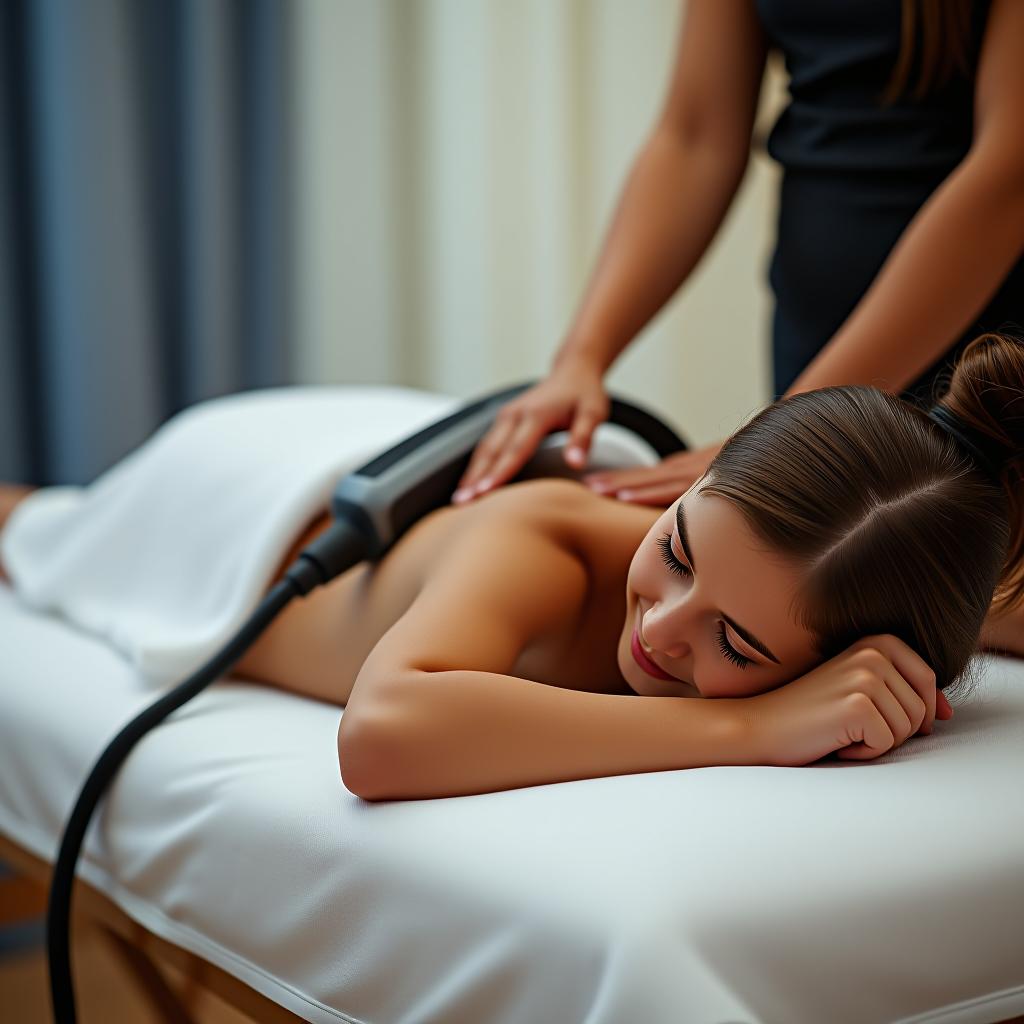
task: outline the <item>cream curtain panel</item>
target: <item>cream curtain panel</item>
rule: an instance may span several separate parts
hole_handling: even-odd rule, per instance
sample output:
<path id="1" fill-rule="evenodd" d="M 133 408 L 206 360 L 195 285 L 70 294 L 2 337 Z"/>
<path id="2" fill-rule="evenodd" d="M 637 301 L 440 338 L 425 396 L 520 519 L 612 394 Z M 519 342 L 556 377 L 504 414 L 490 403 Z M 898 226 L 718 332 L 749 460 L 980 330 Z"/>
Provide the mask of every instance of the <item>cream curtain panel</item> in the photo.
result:
<path id="1" fill-rule="evenodd" d="M 544 372 L 575 311 L 637 148 L 655 121 L 667 86 L 683 10 L 676 0 L 305 0 L 294 7 L 295 135 L 294 369 L 302 383 L 394 382 L 467 396 Z M 661 413 L 696 444 L 724 436 L 770 397 L 769 298 L 765 277 L 774 225 L 777 170 L 759 151 L 716 242 L 695 273 L 613 369 L 609 384 Z M 774 72 L 762 97 L 762 123 L 770 118 L 782 91 Z"/>

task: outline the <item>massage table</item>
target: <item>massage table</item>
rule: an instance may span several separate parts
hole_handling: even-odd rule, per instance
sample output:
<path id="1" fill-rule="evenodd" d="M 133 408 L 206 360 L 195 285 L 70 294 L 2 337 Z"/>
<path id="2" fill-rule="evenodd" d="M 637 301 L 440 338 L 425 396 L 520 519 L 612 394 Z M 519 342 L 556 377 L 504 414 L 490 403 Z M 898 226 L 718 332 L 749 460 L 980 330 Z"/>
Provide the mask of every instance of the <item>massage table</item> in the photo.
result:
<path id="1" fill-rule="evenodd" d="M 123 766 L 92 819 L 77 870 L 75 911 L 108 929 L 168 1020 L 186 1019 L 153 961 L 172 963 L 256 1020 L 405 1024 L 990 1024 L 1024 1015 L 1024 836 L 1020 792 L 1024 769 L 1024 661 L 986 655 L 978 660 L 978 688 L 934 732 L 869 763 L 826 761 L 799 768 L 727 766 L 590 779 L 459 798 L 369 804 L 346 791 L 339 776 L 336 739 L 342 708 L 241 679 L 220 679 L 142 739 Z M 2 552 L 13 560 L 15 586 L 0 584 L 0 859 L 46 884 L 66 819 L 91 765 L 120 728 L 208 656 L 252 606 L 293 535 L 329 495 L 336 476 L 457 405 L 450 397 L 398 389 L 290 388 L 250 392 L 192 407 L 88 488 L 48 488 L 16 511 Z M 594 451 L 599 466 L 651 463 L 641 443 L 605 426 Z M 192 485 L 220 535 L 185 528 Z M 144 536 L 125 539 L 125 518 L 148 502 Z M 248 457 L 274 466 L 256 492 Z M 98 550 L 114 582 L 93 579 Z M 49 547 L 53 571 L 33 555 Z M 158 488 L 172 476 L 178 496 Z M 223 488 L 212 508 L 209 486 Z"/>

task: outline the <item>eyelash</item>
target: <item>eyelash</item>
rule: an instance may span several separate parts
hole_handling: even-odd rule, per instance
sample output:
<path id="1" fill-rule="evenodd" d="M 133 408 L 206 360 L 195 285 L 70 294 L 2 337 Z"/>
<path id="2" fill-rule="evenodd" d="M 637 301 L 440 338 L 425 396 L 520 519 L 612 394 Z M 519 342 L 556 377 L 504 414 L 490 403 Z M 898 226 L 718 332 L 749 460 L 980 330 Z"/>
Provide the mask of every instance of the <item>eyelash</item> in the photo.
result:
<path id="1" fill-rule="evenodd" d="M 662 559 L 671 572 L 682 577 L 692 577 L 692 571 L 676 557 L 671 547 L 671 534 L 666 533 L 657 542 L 662 554 Z M 747 658 L 735 650 L 727 641 L 723 624 L 719 624 L 716 636 L 717 644 L 723 656 L 740 668 L 744 668 L 751 664 L 751 659 Z"/>

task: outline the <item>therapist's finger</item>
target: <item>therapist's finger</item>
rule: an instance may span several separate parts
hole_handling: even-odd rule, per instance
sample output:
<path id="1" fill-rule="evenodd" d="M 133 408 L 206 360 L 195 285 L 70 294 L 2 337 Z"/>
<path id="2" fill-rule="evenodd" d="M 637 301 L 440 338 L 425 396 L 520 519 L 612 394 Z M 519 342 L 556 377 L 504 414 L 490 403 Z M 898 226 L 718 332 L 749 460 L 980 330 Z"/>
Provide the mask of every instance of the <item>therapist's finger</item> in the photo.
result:
<path id="1" fill-rule="evenodd" d="M 646 505 L 662 506 L 666 507 L 671 504 L 687 490 L 692 481 L 669 480 L 652 486 L 637 488 L 625 488 L 605 496 L 616 498 L 623 502 Z"/>
<path id="2" fill-rule="evenodd" d="M 666 479 L 675 477 L 677 470 L 667 469 L 661 464 L 651 467 L 643 467 L 589 474 L 582 479 L 585 485 L 600 493 L 615 492 L 624 488 L 639 488 L 663 483 Z"/>
<path id="3" fill-rule="evenodd" d="M 703 463 L 696 460 L 682 460 L 673 456 L 652 467 L 642 467 L 625 470 L 586 475 L 583 482 L 598 493 L 605 494 L 624 491 L 638 492 L 643 489 L 658 487 L 663 490 L 678 487 L 677 497 L 702 475 L 704 468 Z"/>
<path id="4" fill-rule="evenodd" d="M 520 415 L 507 407 L 497 415 L 493 425 L 487 433 L 478 443 L 453 496 L 453 500 L 462 501 L 470 497 L 476 485 L 487 476 L 507 446 L 510 438 L 518 427 Z"/>
<path id="5" fill-rule="evenodd" d="M 702 451 L 686 451 L 671 454 L 653 466 L 639 467 L 588 474 L 584 477 L 584 484 L 601 493 L 650 486 L 685 478 L 692 482 L 701 476 L 711 459 Z"/>
<path id="6" fill-rule="evenodd" d="M 547 432 L 543 423 L 536 416 L 526 416 L 519 423 L 506 444 L 504 450 L 494 462 L 484 477 L 476 484 L 477 492 L 482 494 L 501 485 L 514 476 L 536 451 L 538 445 Z"/>
<path id="7" fill-rule="evenodd" d="M 582 469 L 585 465 L 592 442 L 593 434 L 599 424 L 607 420 L 608 410 L 608 402 L 593 401 L 579 406 L 570 429 L 570 438 L 564 453 L 565 461 L 575 469 Z"/>

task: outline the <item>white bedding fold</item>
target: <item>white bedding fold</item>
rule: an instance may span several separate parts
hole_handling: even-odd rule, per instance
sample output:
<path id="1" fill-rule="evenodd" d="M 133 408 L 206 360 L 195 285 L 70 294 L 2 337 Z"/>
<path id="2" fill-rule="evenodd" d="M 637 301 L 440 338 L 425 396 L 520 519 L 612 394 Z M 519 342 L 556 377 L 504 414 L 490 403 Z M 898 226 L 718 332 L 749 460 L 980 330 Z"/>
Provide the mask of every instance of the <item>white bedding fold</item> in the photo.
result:
<path id="1" fill-rule="evenodd" d="M 182 680 L 227 641 L 252 610 L 294 537 L 327 502 L 339 477 L 462 403 L 449 396 L 403 388 L 365 387 L 294 387 L 258 390 L 208 401 L 191 407 L 165 423 L 147 441 L 89 485 L 48 487 L 33 493 L 15 509 L 0 538 L 0 554 L 19 599 L 26 607 L 59 615 L 80 628 L 110 642 L 131 661 L 149 684 Z M 590 466 L 650 464 L 655 456 L 645 443 L 617 427 L 603 425 L 595 436 Z M 562 435 L 554 435 L 533 466 L 550 465 Z"/>
<path id="2" fill-rule="evenodd" d="M 1024 663 L 987 657 L 976 694 L 935 730 L 870 763 L 824 762 L 802 768 L 727 766 L 598 778 L 458 798 L 369 804 L 346 792 L 338 776 L 336 738 L 341 708 L 254 683 L 219 680 L 138 744 L 98 808 L 76 871 L 156 935 L 199 955 L 309 1021 L 619 1024 L 771 1024 L 977 1024 L 1024 1013 L 1024 825 L 1016 807 L 1024 765 Z M 47 608 L 112 641 L 149 674 L 185 675 L 246 614 L 296 530 L 324 503 L 338 475 L 449 408 L 455 400 L 390 388 L 261 391 L 193 408 L 87 488 L 47 488 L 19 507 L 2 543 L 21 595 L 0 584 L 0 833 L 51 861 L 82 781 L 112 736 L 151 702 L 135 670 L 108 645 L 26 605 Z"/>
<path id="3" fill-rule="evenodd" d="M 453 397 L 398 388 L 293 388 L 258 390 L 200 403 L 171 418 L 141 446 L 88 485 L 49 487 L 35 492 L 17 507 L 2 533 L 2 558 L 20 601 L 33 609 L 58 614 L 83 629 L 111 641 L 151 683 L 175 680 L 191 672 L 238 628 L 264 590 L 280 558 L 299 531 L 325 505 L 339 476 L 459 404 Z"/>

